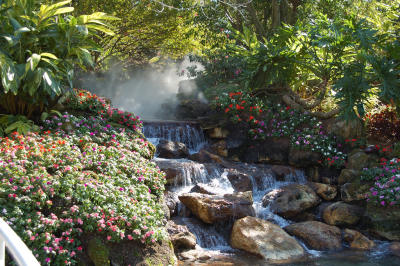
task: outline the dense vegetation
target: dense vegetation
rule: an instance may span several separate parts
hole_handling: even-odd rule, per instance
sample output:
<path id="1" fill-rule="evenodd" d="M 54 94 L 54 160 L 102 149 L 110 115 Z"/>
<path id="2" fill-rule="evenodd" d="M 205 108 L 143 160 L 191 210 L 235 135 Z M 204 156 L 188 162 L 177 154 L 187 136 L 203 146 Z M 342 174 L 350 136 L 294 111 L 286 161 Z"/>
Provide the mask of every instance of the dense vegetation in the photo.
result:
<path id="1" fill-rule="evenodd" d="M 400 108 L 400 0 L 257 0 L 243 1 L 223 0 L 209 1 L 147 0 L 143 1 L 115 0 L 98 1 L 0 0 L 0 214 L 21 236 L 44 264 L 62 263 L 74 264 L 76 255 L 82 249 L 79 238 L 82 234 L 98 231 L 111 241 L 126 239 L 150 243 L 164 238 L 160 200 L 164 187 L 164 176 L 150 160 L 155 148 L 145 140 L 141 133 L 141 122 L 139 117 L 112 107 L 109 101 L 83 90 L 73 90 L 76 73 L 83 75 L 89 72 L 102 73 L 118 64 L 123 64 L 121 77 L 133 69 L 150 65 L 160 67 L 171 60 L 180 61 L 186 56 L 204 66 L 202 70 L 191 68 L 185 72 L 196 79 L 199 89 L 218 112 L 234 123 L 244 123 L 249 129 L 249 140 L 261 141 L 269 137 L 290 137 L 292 147 L 321 153 L 326 166 L 344 167 L 346 163 L 345 143 L 359 147 L 369 143 L 385 149 L 380 165 L 364 170 L 361 179 L 372 184 L 368 199 L 382 206 L 399 204 Z M 363 123 L 366 129 L 362 139 L 339 139 L 327 133 L 321 123 L 330 118 Z"/>

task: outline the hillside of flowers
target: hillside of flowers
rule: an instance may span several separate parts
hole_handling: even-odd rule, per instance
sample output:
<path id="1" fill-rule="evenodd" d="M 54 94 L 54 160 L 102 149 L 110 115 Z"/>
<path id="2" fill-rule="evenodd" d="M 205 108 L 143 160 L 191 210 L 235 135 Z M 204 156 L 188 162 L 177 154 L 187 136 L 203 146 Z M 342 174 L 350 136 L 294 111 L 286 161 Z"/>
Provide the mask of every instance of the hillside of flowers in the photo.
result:
<path id="1" fill-rule="evenodd" d="M 260 141 L 264 140 L 268 137 L 290 137 L 292 147 L 303 150 L 308 150 L 320 153 L 324 159 L 322 163 L 327 166 L 340 168 L 345 164 L 346 158 L 346 154 L 342 152 L 343 146 L 335 136 L 327 134 L 320 121 L 308 114 L 284 105 L 273 103 L 267 103 L 256 97 L 252 97 L 248 92 L 236 91 L 234 92 L 224 93 L 214 99 L 213 104 L 217 110 L 223 112 L 228 119 L 234 123 L 243 123 L 248 129 L 248 136 L 251 141 Z M 347 142 L 353 140 L 344 140 Z"/>
<path id="2" fill-rule="evenodd" d="M 163 214 L 159 201 L 164 189 L 165 175 L 148 159 L 153 156 L 154 147 L 142 137 L 140 132 L 141 122 L 138 117 L 111 107 L 109 102 L 85 91 L 77 91 L 68 96 L 65 101 L 66 109 L 71 111 L 46 117 L 42 122 L 39 132 L 32 132 L 22 135 L 15 132 L 6 137 L 0 138 L 0 214 L 30 248 L 42 265 L 75 265 L 80 252 L 84 252 L 80 237 L 85 233 L 95 233 L 103 235 L 108 241 L 132 240 L 147 243 L 159 241 L 165 237 L 162 220 Z"/>

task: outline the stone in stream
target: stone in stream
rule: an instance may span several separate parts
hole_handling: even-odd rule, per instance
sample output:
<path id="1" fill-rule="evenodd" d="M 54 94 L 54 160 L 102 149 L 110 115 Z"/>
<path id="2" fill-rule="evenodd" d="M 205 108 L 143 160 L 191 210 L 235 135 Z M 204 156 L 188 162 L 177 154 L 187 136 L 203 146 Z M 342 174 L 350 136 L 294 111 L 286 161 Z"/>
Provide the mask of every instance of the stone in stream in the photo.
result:
<path id="1" fill-rule="evenodd" d="M 216 195 L 216 193 L 212 191 L 213 189 L 213 187 L 206 185 L 208 184 L 197 183 L 190 191 L 190 193 L 198 193 L 212 195 Z"/>
<path id="2" fill-rule="evenodd" d="M 337 188 L 334 186 L 333 186 L 326 184 L 321 183 L 309 182 L 308 184 L 317 194 L 319 196 L 323 199 L 328 201 L 332 200 L 336 197 L 337 193 Z"/>
<path id="3" fill-rule="evenodd" d="M 354 225 L 358 223 L 363 213 L 363 209 L 357 206 L 348 204 L 343 202 L 335 202 L 330 205 L 324 209 L 323 214 L 323 219 L 327 224 L 334 225 Z"/>
<path id="4" fill-rule="evenodd" d="M 400 242 L 392 242 L 389 248 L 392 254 L 398 257 L 400 257 Z"/>
<path id="5" fill-rule="evenodd" d="M 359 232 L 355 230 L 347 229 L 346 228 L 343 232 L 343 237 L 345 242 L 349 243 L 350 247 L 350 248 L 362 250 L 370 250 L 375 247 L 375 243 Z"/>
<path id="6" fill-rule="evenodd" d="M 270 262 L 287 262 L 300 257 L 304 255 L 304 250 L 298 242 L 294 238 L 290 236 L 283 230 L 279 226 L 265 220 L 253 217 L 246 217 L 236 221 L 234 224 L 231 235 L 231 246 L 238 249 L 244 250 L 248 252 L 262 256 L 266 260 Z"/>
<path id="7" fill-rule="evenodd" d="M 158 157 L 163 158 L 185 158 L 189 156 L 189 152 L 185 144 L 180 142 L 175 142 L 167 140 L 160 140 L 159 144 L 157 145 L 157 149 Z"/>
<path id="8" fill-rule="evenodd" d="M 174 249 L 182 250 L 191 249 L 195 248 L 196 244 L 196 236 L 192 233 L 191 233 L 187 227 L 188 226 L 176 224 L 174 221 L 170 220 L 171 221 L 168 221 L 166 226 L 170 239 L 174 246 Z"/>
<path id="9" fill-rule="evenodd" d="M 316 206 L 320 203 L 320 199 L 314 191 L 309 186 L 298 184 L 293 184 L 282 187 L 275 197 L 271 202 L 271 211 L 283 217 L 288 219 L 292 218 L 306 210 Z"/>
<path id="10" fill-rule="evenodd" d="M 179 203 L 178 195 L 176 192 L 166 191 L 164 193 L 164 202 L 168 208 L 170 213 L 170 217 L 177 215 L 178 211 L 178 201 Z"/>
<path id="11" fill-rule="evenodd" d="M 370 184 L 361 184 L 358 182 L 356 183 L 346 183 L 342 185 L 340 191 L 341 195 L 341 199 L 346 202 L 350 202 L 357 201 L 365 200 L 370 188 Z"/>
<path id="12" fill-rule="evenodd" d="M 291 235 L 295 236 L 304 241 L 307 246 L 312 249 L 319 250 L 337 250 L 342 248 L 341 239 L 341 231 L 338 227 L 325 224 L 321 222 L 315 221 L 308 221 L 304 222 L 292 224 L 283 228 L 287 232 Z"/>
<path id="13" fill-rule="evenodd" d="M 245 173 L 239 172 L 238 170 L 234 169 L 228 169 L 227 172 L 227 177 L 232 185 L 233 189 L 234 187 L 235 192 L 239 192 L 252 191 L 253 189 L 253 183 L 249 175 Z"/>
<path id="14" fill-rule="evenodd" d="M 212 153 L 204 149 L 202 149 L 197 153 L 191 154 L 188 158 L 191 160 L 202 163 L 224 163 L 225 161 L 223 158 L 218 155 Z"/>
<path id="15" fill-rule="evenodd" d="M 289 166 L 277 165 L 273 165 L 271 168 L 272 173 L 275 175 L 277 180 L 285 180 L 285 177 L 288 175 L 295 175 L 296 173 L 296 168 Z"/>
<path id="16" fill-rule="evenodd" d="M 179 196 L 179 200 L 187 207 L 191 210 L 191 212 L 205 223 L 212 224 L 218 221 L 226 221 L 235 218 L 241 218 L 247 216 L 254 216 L 255 212 L 252 206 L 253 202 L 252 196 L 252 192 L 248 191 L 249 192 L 219 195 L 209 195 L 197 193 L 184 193 Z"/>

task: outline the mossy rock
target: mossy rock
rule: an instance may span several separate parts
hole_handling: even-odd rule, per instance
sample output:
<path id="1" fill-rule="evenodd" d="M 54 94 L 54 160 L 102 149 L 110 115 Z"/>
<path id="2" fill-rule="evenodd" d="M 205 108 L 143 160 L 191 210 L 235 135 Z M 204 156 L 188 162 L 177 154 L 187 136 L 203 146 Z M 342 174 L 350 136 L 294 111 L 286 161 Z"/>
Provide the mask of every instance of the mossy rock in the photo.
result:
<path id="1" fill-rule="evenodd" d="M 88 254 L 90 258 L 95 265 L 96 266 L 106 266 L 110 265 L 109 255 L 110 253 L 108 248 L 106 245 L 101 239 L 97 238 L 93 238 L 89 241 L 88 246 Z"/>
<path id="2" fill-rule="evenodd" d="M 373 203 L 367 203 L 367 210 L 365 214 L 366 223 L 370 232 L 378 236 L 388 240 L 395 241 L 400 241 L 400 207 L 393 207 L 395 206 L 387 207 L 379 206 Z"/>
<path id="3" fill-rule="evenodd" d="M 154 158 L 156 151 L 156 146 L 150 142 L 148 142 L 148 147 L 150 151 L 150 155 L 149 158 L 145 158 L 147 159 L 151 159 L 150 160 Z"/>

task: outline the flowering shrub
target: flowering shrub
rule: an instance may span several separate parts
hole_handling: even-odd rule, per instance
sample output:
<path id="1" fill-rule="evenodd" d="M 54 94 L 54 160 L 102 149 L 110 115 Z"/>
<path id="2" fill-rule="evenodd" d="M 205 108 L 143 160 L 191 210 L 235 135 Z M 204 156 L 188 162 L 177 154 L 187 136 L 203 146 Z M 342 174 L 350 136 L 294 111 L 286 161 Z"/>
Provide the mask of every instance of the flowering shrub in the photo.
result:
<path id="1" fill-rule="evenodd" d="M 112 107 L 108 101 L 104 98 L 100 97 L 85 90 L 74 90 L 65 101 L 69 108 L 78 110 L 87 111 L 95 113 L 99 115 L 103 118 L 105 118 L 112 122 L 125 126 L 130 129 L 136 130 L 140 130 L 142 127 L 142 122 L 138 116 L 134 116 L 132 113 L 121 111 L 116 108 Z"/>
<path id="2" fill-rule="evenodd" d="M 151 154 L 151 149 L 147 141 L 140 138 L 136 132 L 128 129 L 114 127 L 108 123 L 108 119 L 91 117 L 87 118 L 65 114 L 61 117 L 56 116 L 45 121 L 45 131 L 40 134 L 29 133 L 26 137 L 15 133 L 9 138 L 0 138 L 0 214 L 22 238 L 42 264 L 60 265 L 76 263 L 76 254 L 83 250 L 78 237 L 84 232 L 97 232 L 104 235 L 109 241 L 130 240 L 137 240 L 147 243 L 157 241 L 165 237 L 162 220 L 164 215 L 159 200 L 164 189 L 165 177 L 155 164 L 144 158 Z"/>
<path id="3" fill-rule="evenodd" d="M 396 112 L 395 108 L 388 106 L 380 112 L 373 114 L 369 114 L 366 116 L 367 126 L 367 131 L 369 135 L 379 139 L 383 139 L 394 140 L 400 141 L 400 118 Z"/>
<path id="4" fill-rule="evenodd" d="M 342 145 L 337 143 L 336 137 L 327 135 L 323 130 L 321 123 L 311 116 L 306 113 L 293 109 L 288 106 L 275 105 L 267 104 L 256 97 L 251 97 L 248 93 L 240 92 L 232 92 L 228 94 L 223 94 L 215 99 L 213 103 L 217 110 L 223 111 L 234 123 L 246 122 L 249 127 L 249 137 L 253 140 L 263 140 L 268 137 L 290 137 L 292 146 L 299 149 L 319 152 L 325 159 L 324 163 L 329 166 L 343 167 L 347 155 L 338 150 Z"/>
<path id="5" fill-rule="evenodd" d="M 400 205 L 400 159 L 395 158 L 390 161 L 382 157 L 380 165 L 381 166 L 368 169 L 363 169 L 361 180 L 368 181 L 373 181 L 374 183 L 367 195 L 367 201 L 372 201 L 377 204 L 384 206 L 391 205 Z"/>

